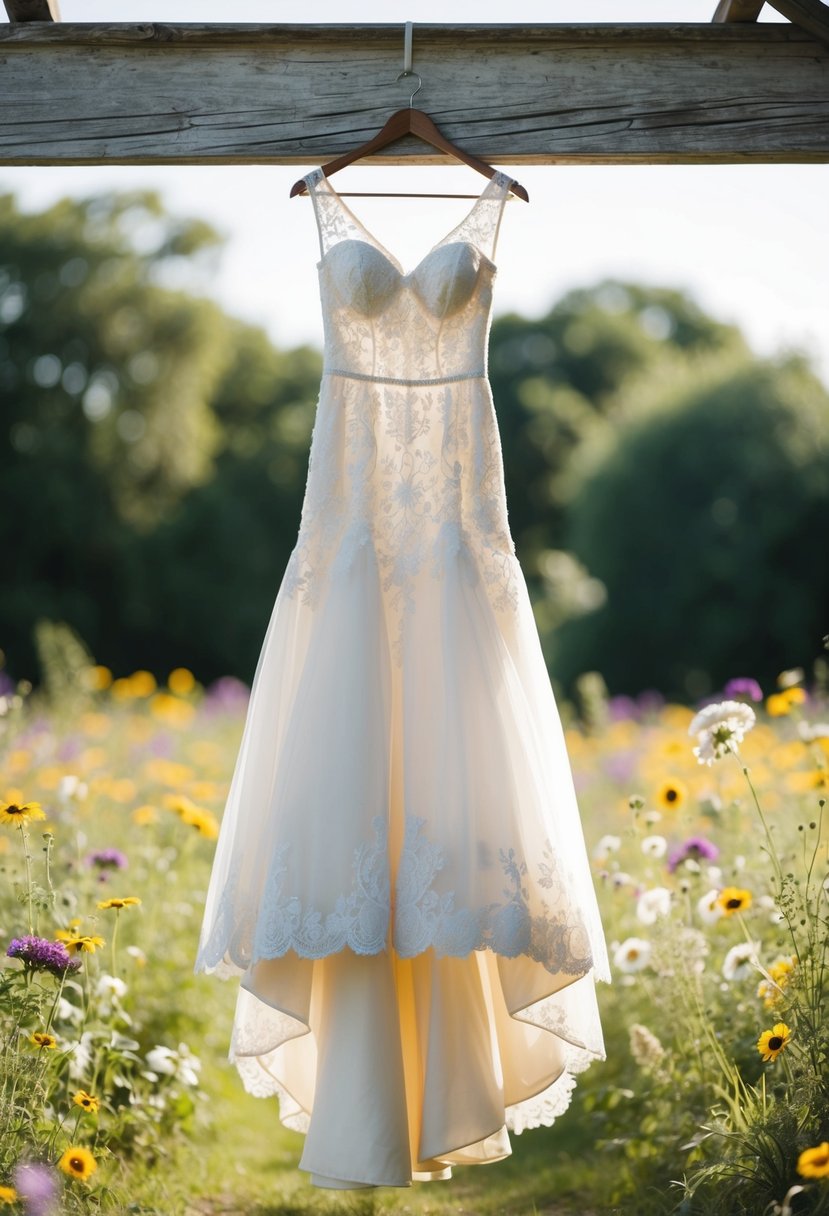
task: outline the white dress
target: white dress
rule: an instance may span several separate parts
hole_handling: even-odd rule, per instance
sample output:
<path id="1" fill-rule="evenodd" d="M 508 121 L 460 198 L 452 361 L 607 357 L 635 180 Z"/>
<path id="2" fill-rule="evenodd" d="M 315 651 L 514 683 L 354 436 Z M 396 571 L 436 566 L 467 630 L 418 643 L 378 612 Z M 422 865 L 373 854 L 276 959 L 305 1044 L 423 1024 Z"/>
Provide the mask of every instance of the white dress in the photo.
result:
<path id="1" fill-rule="evenodd" d="M 320 235 L 319 275 L 325 339 L 324 364 L 300 528 L 264 638 L 212 868 L 195 970 L 241 980 L 228 1053 L 251 1094 L 278 1097 L 281 1122 L 306 1133 L 300 1165 L 320 1187 L 395 1186 L 450 1176 L 452 1165 L 493 1161 L 510 1154 L 509 1133 L 552 1122 L 569 1104 L 575 1073 L 605 1055 L 593 981 L 610 978 L 606 951 L 563 734 L 525 583 L 508 526 L 501 447 L 486 366 L 495 267 L 492 258 L 511 178 L 496 172 L 464 220 L 407 272 L 353 215 L 319 169 L 307 176 Z"/>

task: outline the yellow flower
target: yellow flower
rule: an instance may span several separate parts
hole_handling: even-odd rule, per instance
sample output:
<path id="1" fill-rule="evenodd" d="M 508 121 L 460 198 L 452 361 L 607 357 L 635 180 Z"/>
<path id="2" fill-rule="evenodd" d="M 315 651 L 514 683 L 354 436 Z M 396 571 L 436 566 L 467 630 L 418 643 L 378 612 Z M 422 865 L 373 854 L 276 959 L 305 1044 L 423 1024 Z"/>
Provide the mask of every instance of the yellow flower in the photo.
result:
<path id="1" fill-rule="evenodd" d="M 67 1148 L 57 1163 L 60 1169 L 70 1176 L 86 1180 L 97 1168 L 97 1163 L 89 1150 L 81 1146 L 72 1146 Z"/>
<path id="2" fill-rule="evenodd" d="M 132 813 L 132 818 L 134 822 L 140 826 L 146 826 L 157 822 L 159 818 L 159 814 L 157 810 L 154 806 L 148 804 L 144 804 L 135 809 Z"/>
<path id="3" fill-rule="evenodd" d="M 76 954 L 82 952 L 94 953 L 97 948 L 105 945 L 105 939 L 97 935 L 84 935 L 76 934 L 63 930 L 58 930 L 56 936 L 71 954 Z"/>
<path id="4" fill-rule="evenodd" d="M 48 1033 L 44 1032 L 34 1032 L 30 1037 L 30 1041 L 39 1048 L 56 1049 L 57 1045 L 57 1041 L 55 1037 Z"/>
<path id="5" fill-rule="evenodd" d="M 748 908 L 752 901 L 752 895 L 750 891 L 733 887 L 726 887 L 718 894 L 717 903 L 722 910 L 724 915 L 728 916 Z"/>
<path id="6" fill-rule="evenodd" d="M 656 802 L 663 807 L 669 809 L 675 809 L 682 805 L 687 798 L 688 788 L 682 781 L 675 779 L 664 781 L 659 787 L 656 794 Z"/>
<path id="7" fill-rule="evenodd" d="M 766 709 L 770 716 L 785 716 L 790 712 L 793 705 L 803 703 L 806 699 L 804 689 L 797 687 L 791 687 L 780 692 L 769 695 L 766 700 Z"/>
<path id="8" fill-rule="evenodd" d="M 167 683 L 170 690 L 177 695 L 185 695 L 193 690 L 195 683 L 195 678 L 193 674 L 189 669 L 182 667 L 178 667 L 170 672 Z"/>
<path id="9" fill-rule="evenodd" d="M 142 902 L 140 898 L 136 897 L 116 897 L 105 900 L 96 902 L 99 909 L 120 909 L 127 906 L 140 904 Z"/>
<path id="10" fill-rule="evenodd" d="M 112 684 L 113 675 L 112 671 L 108 667 L 101 665 L 97 665 L 87 668 L 83 674 L 83 681 L 87 688 L 94 690 L 102 690 L 107 688 Z"/>
<path id="11" fill-rule="evenodd" d="M 78 1105 L 88 1112 L 95 1113 L 99 1110 L 99 1099 L 83 1090 L 79 1090 L 73 1097 L 73 1103 Z"/>
<path id="12" fill-rule="evenodd" d="M 12 1187 L 4 1186 L 0 1186 L 0 1204 L 9 1205 L 14 1204 L 17 1200 L 17 1191 Z"/>
<path id="13" fill-rule="evenodd" d="M 0 803 L 0 823 L 5 824 L 18 825 L 29 820 L 42 820 L 47 818 L 39 802 L 25 802 L 21 799 L 8 800 L 2 799 Z"/>
<path id="14" fill-rule="evenodd" d="M 797 1172 L 803 1177 L 819 1179 L 829 1177 L 829 1142 L 824 1141 L 816 1147 L 807 1149 L 800 1153 L 797 1164 Z"/>
<path id="15" fill-rule="evenodd" d="M 764 1061 L 769 1062 L 774 1061 L 787 1045 L 792 1036 L 792 1032 L 786 1024 L 781 1022 L 774 1025 L 772 1029 L 763 1032 L 758 1039 L 756 1046 Z"/>

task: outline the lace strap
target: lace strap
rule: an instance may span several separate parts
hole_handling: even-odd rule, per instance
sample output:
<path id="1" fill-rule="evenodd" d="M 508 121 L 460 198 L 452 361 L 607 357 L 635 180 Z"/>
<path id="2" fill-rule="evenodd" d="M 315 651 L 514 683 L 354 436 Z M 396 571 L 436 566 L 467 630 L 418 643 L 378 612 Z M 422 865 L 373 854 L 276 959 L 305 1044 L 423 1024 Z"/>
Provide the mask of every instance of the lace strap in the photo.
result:
<path id="1" fill-rule="evenodd" d="M 342 240 L 362 237 L 366 234 L 363 228 L 341 203 L 336 193 L 327 187 L 327 180 L 321 168 L 317 168 L 304 178 L 313 202 L 319 237 L 321 257 L 325 255 L 332 246 Z"/>
<path id="2" fill-rule="evenodd" d="M 440 244 L 444 244 L 459 241 L 469 242 L 477 247 L 490 261 L 494 260 L 496 246 L 505 204 L 509 197 L 509 188 L 514 179 L 500 171 L 496 171 L 466 217 L 441 240 Z"/>

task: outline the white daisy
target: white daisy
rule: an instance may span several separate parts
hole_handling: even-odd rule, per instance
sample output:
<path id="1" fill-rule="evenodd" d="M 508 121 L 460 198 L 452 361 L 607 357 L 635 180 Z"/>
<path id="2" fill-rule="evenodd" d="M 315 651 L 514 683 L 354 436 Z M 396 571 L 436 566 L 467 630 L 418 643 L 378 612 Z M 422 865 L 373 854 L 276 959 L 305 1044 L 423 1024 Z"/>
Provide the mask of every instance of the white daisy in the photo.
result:
<path id="1" fill-rule="evenodd" d="M 665 837 L 660 835 L 651 835 L 644 838 L 641 843 L 642 852 L 648 856 L 655 858 L 662 858 L 665 854 L 667 850 L 667 841 Z"/>
<path id="2" fill-rule="evenodd" d="M 727 952 L 722 967 L 722 973 L 725 979 L 730 982 L 743 980 L 752 973 L 755 968 L 759 943 L 742 942 L 736 945 Z"/>
<path id="3" fill-rule="evenodd" d="M 619 970 L 626 973 L 640 972 L 648 963 L 651 955 L 651 944 L 646 940 L 634 937 L 630 937 L 620 944 L 617 948 L 614 955 L 614 966 Z"/>
<path id="4" fill-rule="evenodd" d="M 637 901 L 636 914 L 641 923 L 648 925 L 653 924 L 660 917 L 668 914 L 671 906 L 671 891 L 664 887 L 655 887 L 642 893 Z"/>
<path id="5" fill-rule="evenodd" d="M 714 924 L 723 914 L 723 910 L 718 900 L 719 894 L 719 889 L 712 889 L 700 898 L 697 904 L 697 912 L 703 922 L 707 924 Z"/>
<path id="6" fill-rule="evenodd" d="M 602 863 L 606 862 L 612 853 L 619 851 L 621 844 L 621 837 L 614 835 L 605 835 L 599 840 L 594 853 L 594 858 L 597 862 Z"/>
<path id="7" fill-rule="evenodd" d="M 688 728 L 689 735 L 697 737 L 697 745 L 692 749 L 700 763 L 709 765 L 726 754 L 729 750 L 736 751 L 746 732 L 754 726 L 756 719 L 753 709 L 746 703 L 729 700 L 707 706 L 694 716 Z"/>

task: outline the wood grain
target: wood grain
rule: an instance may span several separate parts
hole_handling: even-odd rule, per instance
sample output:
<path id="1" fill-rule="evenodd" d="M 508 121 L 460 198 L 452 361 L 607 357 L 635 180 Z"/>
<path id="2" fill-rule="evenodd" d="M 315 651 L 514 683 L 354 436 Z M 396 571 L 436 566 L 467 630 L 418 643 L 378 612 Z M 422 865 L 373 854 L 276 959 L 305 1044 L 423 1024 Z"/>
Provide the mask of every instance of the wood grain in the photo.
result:
<path id="1" fill-rule="evenodd" d="M 416 102 L 448 137 L 490 163 L 671 163 L 829 160 L 829 50 L 808 32 L 787 23 L 699 23 L 691 24 L 414 26 L 414 67 L 424 80 Z M 0 26 L 0 164 L 266 163 L 308 165 L 332 159 L 373 135 L 395 109 L 408 103 L 410 85 L 396 79 L 402 68 L 403 25 L 214 25 L 23 23 Z M 438 164 L 450 161 L 418 140 L 407 139 L 376 154 L 376 162 Z"/>

